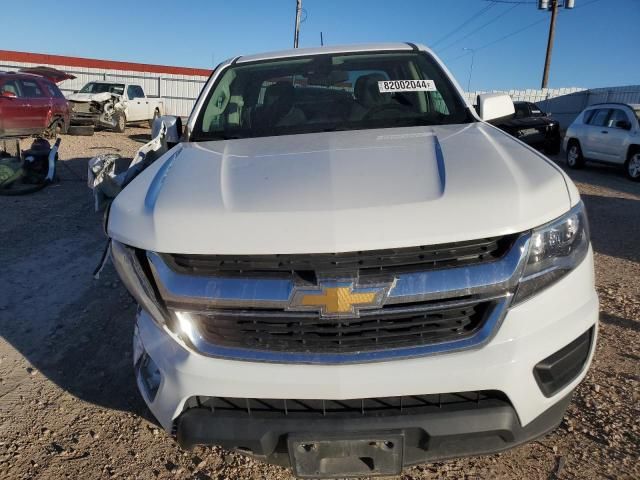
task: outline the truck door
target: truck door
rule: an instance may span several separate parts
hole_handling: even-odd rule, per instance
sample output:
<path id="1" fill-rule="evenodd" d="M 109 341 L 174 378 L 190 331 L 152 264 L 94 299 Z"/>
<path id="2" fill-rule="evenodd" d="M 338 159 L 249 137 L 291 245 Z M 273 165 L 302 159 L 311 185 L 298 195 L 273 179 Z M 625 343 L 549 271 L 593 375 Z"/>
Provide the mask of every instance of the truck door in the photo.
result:
<path id="1" fill-rule="evenodd" d="M 139 85 L 128 85 L 126 94 L 128 102 L 128 121 L 140 121 L 148 119 L 148 109 L 147 100 L 142 89 Z"/>

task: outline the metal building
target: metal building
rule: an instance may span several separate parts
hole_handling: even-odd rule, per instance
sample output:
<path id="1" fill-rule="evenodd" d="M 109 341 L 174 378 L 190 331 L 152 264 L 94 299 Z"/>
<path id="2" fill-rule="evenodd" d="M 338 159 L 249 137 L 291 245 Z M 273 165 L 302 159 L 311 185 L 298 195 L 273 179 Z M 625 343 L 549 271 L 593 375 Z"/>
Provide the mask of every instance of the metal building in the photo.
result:
<path id="1" fill-rule="evenodd" d="M 202 87 L 212 71 L 204 69 L 135 63 L 23 52 L 0 50 L 0 70 L 18 70 L 23 67 L 40 66 L 48 66 L 76 75 L 76 79 L 63 81 L 58 85 L 65 95 L 80 89 L 86 83 L 93 80 L 112 80 L 138 84 L 142 86 L 148 96 L 163 98 L 167 114 L 177 115 L 185 117 L 189 115 L 195 101 Z"/>

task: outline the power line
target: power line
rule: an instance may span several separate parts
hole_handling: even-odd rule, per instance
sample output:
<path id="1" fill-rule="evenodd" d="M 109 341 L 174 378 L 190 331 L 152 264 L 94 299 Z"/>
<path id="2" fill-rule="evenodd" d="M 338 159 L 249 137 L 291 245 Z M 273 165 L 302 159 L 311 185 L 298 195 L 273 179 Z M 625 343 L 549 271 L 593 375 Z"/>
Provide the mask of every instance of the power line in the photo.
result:
<path id="1" fill-rule="evenodd" d="M 503 36 L 495 40 L 474 49 L 477 51 L 486 48 L 495 44 L 510 37 L 518 34 L 534 26 L 547 21 L 547 19 L 543 18 L 527 25 L 517 30 Z M 463 57 L 468 54 L 465 53 L 451 60 L 452 61 L 456 60 Z"/>
<path id="2" fill-rule="evenodd" d="M 433 47 L 457 32 L 465 26 L 495 6 L 495 4 L 491 3 L 481 9 L 470 17 L 457 27 L 445 35 L 435 42 L 434 41 L 431 45 L 432 49 Z"/>
<path id="3" fill-rule="evenodd" d="M 529 29 L 536 25 L 548 21 L 545 17 L 521 28 L 483 45 L 474 48 L 475 51 L 480 50 L 486 48 L 502 41 Z M 583 8 L 592 4 L 602 1 L 603 0 L 592 0 L 588 2 L 577 6 L 574 8 Z M 469 54 L 465 53 L 448 61 L 454 61 L 459 59 Z"/>
<path id="4" fill-rule="evenodd" d="M 470 36 L 476 33 L 487 26 L 493 23 L 502 17 L 516 8 L 522 4 L 517 3 L 489 21 L 481 25 L 464 36 L 441 49 L 440 52 L 443 52 L 448 49 L 464 40 Z"/>

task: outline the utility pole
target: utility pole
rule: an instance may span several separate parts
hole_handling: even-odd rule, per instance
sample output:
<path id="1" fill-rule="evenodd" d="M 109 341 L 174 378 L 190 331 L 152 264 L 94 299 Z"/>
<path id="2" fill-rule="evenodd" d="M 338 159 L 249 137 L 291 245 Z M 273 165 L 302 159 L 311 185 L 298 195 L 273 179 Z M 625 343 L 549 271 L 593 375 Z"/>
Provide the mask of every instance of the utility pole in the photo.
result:
<path id="1" fill-rule="evenodd" d="M 549 71 L 551 60 L 555 30 L 556 20 L 558 9 L 558 0 L 551 0 L 551 18 L 547 45 L 544 69 L 543 75 L 542 84 L 541 88 L 547 88 Z"/>
<path id="2" fill-rule="evenodd" d="M 472 73 L 474 62 L 475 53 L 475 49 L 465 47 L 465 48 L 462 49 L 465 51 L 470 51 L 472 56 L 471 57 L 471 62 L 470 66 L 468 79 L 467 92 L 471 91 L 470 90 L 470 85 Z"/>
<path id="3" fill-rule="evenodd" d="M 556 21 L 560 0 L 538 0 L 538 8 L 544 10 L 551 10 L 551 17 L 548 38 L 544 68 L 541 88 L 547 88 L 548 82 L 549 72 L 553 47 L 555 33 Z M 563 4 L 564 8 L 569 9 L 574 8 L 575 0 L 564 0 Z"/>
<path id="4" fill-rule="evenodd" d="M 300 21 L 301 17 L 302 7 L 302 0 L 296 0 L 296 12 L 295 21 L 294 44 L 294 48 L 298 48 L 299 40 Z"/>

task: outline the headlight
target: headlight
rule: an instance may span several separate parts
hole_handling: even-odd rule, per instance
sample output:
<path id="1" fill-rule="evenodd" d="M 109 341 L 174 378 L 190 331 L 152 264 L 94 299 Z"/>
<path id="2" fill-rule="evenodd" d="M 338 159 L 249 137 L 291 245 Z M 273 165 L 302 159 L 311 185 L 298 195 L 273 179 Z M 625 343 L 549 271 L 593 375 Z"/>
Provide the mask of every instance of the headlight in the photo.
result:
<path id="1" fill-rule="evenodd" d="M 514 299 L 514 303 L 520 302 L 560 279 L 578 265 L 585 257 L 589 247 L 589 233 L 587 220 L 582 201 L 566 214 L 558 219 L 533 230 L 530 242 L 526 266 Z"/>
<path id="2" fill-rule="evenodd" d="M 148 312 L 155 321 L 160 325 L 164 324 L 167 318 L 163 307 L 157 299 L 154 291 L 145 274 L 133 248 L 128 247 L 119 242 L 112 240 L 111 245 L 111 256 L 115 267 L 121 279 L 125 286 L 141 307 Z"/>

